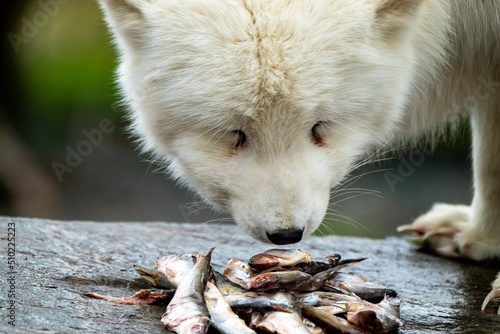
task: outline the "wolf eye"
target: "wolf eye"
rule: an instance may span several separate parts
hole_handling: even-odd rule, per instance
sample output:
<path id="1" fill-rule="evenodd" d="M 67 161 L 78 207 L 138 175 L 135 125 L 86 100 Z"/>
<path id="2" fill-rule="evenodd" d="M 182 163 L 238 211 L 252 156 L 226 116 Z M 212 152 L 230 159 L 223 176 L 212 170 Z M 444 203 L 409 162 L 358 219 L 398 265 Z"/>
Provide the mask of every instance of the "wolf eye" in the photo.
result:
<path id="1" fill-rule="evenodd" d="M 314 144 L 321 147 L 326 146 L 325 137 L 326 137 L 326 133 L 322 126 L 325 122 L 321 121 L 316 123 L 313 127 L 311 131 L 311 139 Z"/>
<path id="2" fill-rule="evenodd" d="M 232 132 L 236 134 L 236 136 L 235 140 L 233 144 L 235 148 L 240 148 L 244 147 L 247 141 L 247 138 L 245 133 L 241 130 L 235 130 Z"/>

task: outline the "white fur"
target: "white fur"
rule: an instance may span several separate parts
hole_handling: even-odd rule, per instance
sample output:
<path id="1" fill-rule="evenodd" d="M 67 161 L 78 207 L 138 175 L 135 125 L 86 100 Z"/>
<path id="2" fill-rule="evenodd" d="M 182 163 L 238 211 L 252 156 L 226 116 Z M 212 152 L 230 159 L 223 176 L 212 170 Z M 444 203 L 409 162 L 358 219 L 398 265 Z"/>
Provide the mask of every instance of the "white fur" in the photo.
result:
<path id="1" fill-rule="evenodd" d="M 500 256 L 500 37 L 500 4 L 495 0 L 185 0 L 99 0 L 122 53 L 119 78 L 124 97 L 130 106 L 133 131 L 141 140 L 144 150 L 152 152 L 167 161 L 174 176 L 184 181 L 218 209 L 230 212 L 241 227 L 257 239 L 266 241 L 268 233 L 304 228 L 306 234 L 314 231 L 322 221 L 327 207 L 330 189 L 339 183 L 361 157 L 391 140 L 406 141 L 425 133 L 433 135 L 448 122 L 458 119 L 468 111 L 473 115 L 475 196 L 467 220 L 455 224 L 453 219 L 464 207 L 431 210 L 426 229 L 441 228 L 438 220 L 457 230 L 442 253 L 470 257 L 478 260 Z M 236 147 L 234 129 L 246 133 L 247 143 L 242 147 Z M 311 130 L 320 121 L 315 133 L 321 140 L 316 142 Z"/>

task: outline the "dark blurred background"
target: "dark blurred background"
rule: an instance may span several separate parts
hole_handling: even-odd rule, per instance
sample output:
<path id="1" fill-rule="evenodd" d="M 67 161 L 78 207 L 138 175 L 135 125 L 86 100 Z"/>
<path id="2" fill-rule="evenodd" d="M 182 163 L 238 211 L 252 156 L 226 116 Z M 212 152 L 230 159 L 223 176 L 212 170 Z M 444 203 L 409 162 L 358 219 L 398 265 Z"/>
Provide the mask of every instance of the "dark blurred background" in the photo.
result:
<path id="1" fill-rule="evenodd" d="M 7 215 L 72 220 L 210 222 L 215 224 L 230 221 L 227 217 L 216 215 L 194 195 L 174 185 L 162 171 L 162 167 L 151 163 L 146 156 L 139 155 L 125 130 L 127 124 L 114 85 L 115 51 L 95 0 L 18 0 L 2 2 L 0 11 L 3 34 L 1 47 L 0 140 L 0 215 Z M 344 190 L 332 194 L 332 203 L 324 225 L 317 233 L 377 237 L 395 234 L 395 226 L 407 223 L 430 208 L 434 202 L 469 203 L 472 195 L 469 156 L 470 138 L 465 125 L 455 139 L 439 146 L 431 153 L 425 146 L 378 157 L 378 162 L 366 165 L 356 170 Z"/>

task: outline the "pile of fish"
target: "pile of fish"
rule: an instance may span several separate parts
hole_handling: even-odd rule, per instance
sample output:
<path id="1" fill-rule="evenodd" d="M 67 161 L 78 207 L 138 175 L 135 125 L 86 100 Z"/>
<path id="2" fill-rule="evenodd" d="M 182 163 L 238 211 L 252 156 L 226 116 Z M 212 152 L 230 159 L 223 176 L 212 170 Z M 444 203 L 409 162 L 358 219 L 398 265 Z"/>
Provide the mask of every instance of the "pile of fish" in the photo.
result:
<path id="1" fill-rule="evenodd" d="M 247 262 L 234 258 L 229 260 L 222 273 L 213 270 L 210 263 L 212 250 L 206 255 L 195 254 L 173 255 L 157 258 L 155 271 L 137 266 L 136 270 L 140 276 L 152 284 L 155 288 L 142 290 L 130 297 L 113 297 L 90 293 L 86 295 L 123 304 L 140 305 L 162 302 L 169 304 L 161 320 L 168 329 L 177 333 L 206 333 L 211 325 L 222 334 L 272 333 L 279 334 L 368 333 L 388 333 L 397 331 L 403 322 L 399 319 L 399 299 L 395 298 L 396 292 L 383 286 L 371 283 L 357 273 L 340 273 L 340 269 L 365 259 L 343 260 L 337 253 L 323 258 L 312 259 L 310 254 L 299 249 L 293 250 L 272 249 L 254 256 Z"/>

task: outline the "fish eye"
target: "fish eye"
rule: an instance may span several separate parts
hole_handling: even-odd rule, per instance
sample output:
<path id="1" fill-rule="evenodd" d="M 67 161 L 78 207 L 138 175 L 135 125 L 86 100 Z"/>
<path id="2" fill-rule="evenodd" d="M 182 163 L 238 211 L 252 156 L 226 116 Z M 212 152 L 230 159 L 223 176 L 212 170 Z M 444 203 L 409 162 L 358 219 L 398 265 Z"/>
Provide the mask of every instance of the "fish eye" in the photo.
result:
<path id="1" fill-rule="evenodd" d="M 241 130 L 234 130 L 233 133 L 236 134 L 235 140 L 233 144 L 235 148 L 241 148 L 245 146 L 247 142 L 247 137 L 245 133 Z"/>

